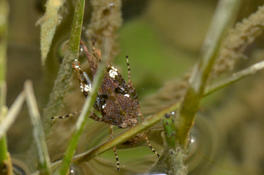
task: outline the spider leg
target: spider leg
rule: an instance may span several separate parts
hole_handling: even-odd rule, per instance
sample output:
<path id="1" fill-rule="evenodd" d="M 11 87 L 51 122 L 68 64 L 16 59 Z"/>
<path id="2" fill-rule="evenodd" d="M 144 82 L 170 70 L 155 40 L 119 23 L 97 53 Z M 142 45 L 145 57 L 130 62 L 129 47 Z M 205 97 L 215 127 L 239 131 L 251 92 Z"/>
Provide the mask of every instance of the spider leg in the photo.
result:
<path id="1" fill-rule="evenodd" d="M 144 138 L 148 146 L 155 155 L 159 158 L 160 158 L 160 155 L 155 149 L 150 142 L 148 137 L 145 135 Z"/>
<path id="2" fill-rule="evenodd" d="M 118 156 L 116 147 L 117 146 L 113 147 L 113 151 L 115 156 L 116 161 L 116 165 L 117 171 L 120 171 L 120 167 L 119 156 Z M 110 139 L 113 139 L 113 125 L 110 125 Z"/>
<path id="3" fill-rule="evenodd" d="M 160 158 L 160 155 L 152 145 L 149 140 L 148 136 L 145 134 L 144 133 L 144 138 L 148 146 L 155 155 L 159 158 Z M 144 119 L 142 114 L 141 111 L 139 115 L 142 122 Z"/>
<path id="4" fill-rule="evenodd" d="M 133 83 L 131 77 L 131 69 L 128 56 L 126 56 L 127 71 L 128 75 L 128 81 L 129 93 L 133 95 L 134 99 L 135 99 L 139 98 L 137 96 L 137 94 L 133 85 Z"/>
<path id="5" fill-rule="evenodd" d="M 73 113 L 69 113 L 64 115 L 55 116 L 51 117 L 51 120 L 55 120 L 54 121 L 58 119 L 65 119 L 73 117 L 78 116 L 79 112 L 71 112 Z"/>
<path id="6" fill-rule="evenodd" d="M 91 118 L 96 121 L 101 122 L 103 121 L 103 118 L 102 117 L 98 117 L 95 113 L 92 113 L 90 117 Z"/>
<path id="7" fill-rule="evenodd" d="M 91 90 L 92 83 L 89 77 L 86 72 L 85 72 L 81 69 L 80 62 L 76 59 L 75 59 L 72 64 L 73 69 L 74 69 L 77 74 L 80 85 L 81 92 L 83 93 L 86 98 Z"/>
<path id="8" fill-rule="evenodd" d="M 88 49 L 83 41 L 80 41 L 81 47 L 82 47 L 85 54 L 87 58 L 90 68 L 91 71 L 93 75 L 95 75 L 97 68 L 97 61 L 95 61 L 93 55 L 89 53 L 91 52 L 88 51 Z"/>
<path id="9" fill-rule="evenodd" d="M 134 87 L 133 86 L 131 78 L 131 70 L 128 56 L 126 56 L 126 60 L 128 75 L 128 83 L 130 87 Z"/>

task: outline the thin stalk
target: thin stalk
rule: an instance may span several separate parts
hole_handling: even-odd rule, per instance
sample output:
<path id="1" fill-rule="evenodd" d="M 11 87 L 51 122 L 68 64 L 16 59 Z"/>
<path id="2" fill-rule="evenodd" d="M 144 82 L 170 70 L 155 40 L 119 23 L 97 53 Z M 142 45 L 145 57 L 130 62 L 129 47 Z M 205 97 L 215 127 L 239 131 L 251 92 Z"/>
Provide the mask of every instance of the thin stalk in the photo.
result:
<path id="1" fill-rule="evenodd" d="M 23 103 L 25 99 L 25 96 L 23 90 L 16 99 L 14 103 L 13 103 L 9 109 L 7 114 L 5 118 L 1 121 L 0 126 L 0 137 L 1 139 L 13 123 L 18 115 L 18 114 L 20 111 L 22 107 Z"/>
<path id="2" fill-rule="evenodd" d="M 36 23 L 41 25 L 40 30 L 40 41 L 41 55 L 41 59 L 42 65 L 45 65 L 45 62 L 51 46 L 52 45 L 52 41 L 55 34 L 56 28 L 60 23 L 60 22 L 62 19 L 62 17 L 59 12 L 65 1 L 66 0 L 48 0 L 46 3 L 46 8 L 45 15 Z"/>
<path id="3" fill-rule="evenodd" d="M 7 43 L 8 19 L 8 15 L 9 9 L 8 4 L 6 0 L 0 0 L 0 36 L 0 88 L 5 81 L 6 65 L 6 57 Z"/>
<path id="4" fill-rule="evenodd" d="M 50 165 L 50 160 L 47 147 L 45 140 L 45 136 L 41 122 L 40 114 L 38 109 L 37 104 L 32 85 L 32 82 L 30 81 L 26 81 L 25 84 L 25 90 L 26 98 L 30 115 L 33 127 L 34 140 L 35 140 L 37 146 L 39 163 L 39 168 L 40 174 L 45 175 L 49 175 L 51 174 Z"/>
<path id="5" fill-rule="evenodd" d="M 8 175 L 12 175 L 13 174 L 11 158 L 8 152 L 6 136 L 5 135 L 7 131 L 10 127 L 16 118 L 18 114 L 22 107 L 24 100 L 24 93 L 22 92 L 17 98 L 10 108 L 10 109 L 7 114 L 7 109 L 5 106 L 1 108 L 0 114 L 1 119 L 0 126 L 0 174 Z"/>
<path id="6" fill-rule="evenodd" d="M 4 82 L 3 82 L 0 89 L 1 90 L 0 95 L 0 125 L 4 119 L 5 119 L 7 111 L 7 107 L 5 106 L 6 92 L 6 87 Z M 0 173 L 1 171 L 1 165 L 5 164 L 4 163 L 8 158 L 8 151 L 6 138 L 5 133 L 1 139 L 0 137 Z"/>
<path id="7" fill-rule="evenodd" d="M 233 75 L 228 78 L 225 79 L 210 86 L 206 88 L 206 92 L 204 96 L 207 96 L 229 85 L 234 83 L 251 75 L 253 75 L 257 72 L 263 69 L 264 69 L 264 61 L 261 61 L 243 70 L 233 74 Z"/>
<path id="8" fill-rule="evenodd" d="M 213 67 L 216 59 L 219 53 L 221 43 L 227 30 L 233 22 L 238 10 L 240 0 L 223 0 L 218 2 L 219 3 L 209 31 L 206 39 L 204 45 L 202 58 L 199 62 L 195 67 L 190 79 L 190 85 L 186 93 L 182 104 L 180 109 L 179 116 L 176 121 L 176 140 L 177 144 L 183 148 L 186 148 L 188 141 L 188 137 L 190 130 L 194 124 L 195 116 L 199 108 L 200 102 L 204 94 L 204 90 L 206 86 L 208 78 Z"/>
<path id="9" fill-rule="evenodd" d="M 102 57 L 102 61 L 99 66 L 92 85 L 92 89 L 91 92 L 87 98 L 83 107 L 80 115 L 76 124 L 76 128 L 71 139 L 66 151 L 65 156 L 62 162 L 62 165 L 59 171 L 61 175 L 66 175 L 69 169 L 71 161 L 76 149 L 80 137 L 83 131 L 88 118 L 90 114 L 94 104 L 97 96 L 97 92 L 100 86 L 104 76 L 104 71 L 107 64 L 108 62 L 109 64 L 111 50 L 111 46 L 108 39 L 106 38 L 103 44 L 104 45 L 103 49 L 104 48 Z"/>
<path id="10" fill-rule="evenodd" d="M 8 152 L 7 148 L 6 137 L 4 136 L 1 140 L 0 138 L 0 173 L 1 171 L 1 167 L 2 167 L 1 165 L 6 164 L 4 163 L 8 158 Z"/>
<path id="11" fill-rule="evenodd" d="M 56 115 L 59 110 L 63 105 L 63 100 L 66 93 L 68 91 L 71 80 L 72 72 L 72 64 L 73 60 L 79 57 L 79 53 L 80 41 L 82 29 L 85 0 L 79 0 L 76 4 L 76 6 L 73 19 L 72 28 L 70 38 L 68 45 L 68 49 L 65 53 L 65 56 L 61 65 L 51 93 L 50 94 L 49 101 L 45 109 L 43 114 L 44 118 L 44 126 L 46 132 L 51 127 L 51 122 L 50 118 Z"/>
<path id="12" fill-rule="evenodd" d="M 0 128 L 6 119 L 7 108 L 5 103 L 6 99 L 6 85 L 5 81 L 6 71 L 6 63 L 7 43 L 7 34 L 9 6 L 6 0 L 0 0 Z M 7 140 L 5 135 L 6 131 L 4 131 L 4 132 L 0 137 L 0 174 L 11 174 L 12 172 L 12 165 L 8 151 L 7 144 Z"/>

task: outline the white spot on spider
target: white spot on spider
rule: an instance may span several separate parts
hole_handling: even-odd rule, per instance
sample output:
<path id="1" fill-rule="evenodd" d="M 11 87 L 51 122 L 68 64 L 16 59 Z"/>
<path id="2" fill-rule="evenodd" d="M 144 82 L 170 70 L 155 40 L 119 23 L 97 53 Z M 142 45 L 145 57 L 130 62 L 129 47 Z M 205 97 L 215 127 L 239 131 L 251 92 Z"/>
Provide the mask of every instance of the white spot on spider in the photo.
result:
<path id="1" fill-rule="evenodd" d="M 111 69 L 117 72 L 118 71 L 116 67 L 115 69 L 115 67 L 111 66 Z"/>
<path id="2" fill-rule="evenodd" d="M 124 96 L 129 98 L 131 96 L 128 94 L 124 94 Z"/>
<path id="3" fill-rule="evenodd" d="M 115 78 L 118 74 L 118 70 L 114 67 L 113 68 L 113 65 L 109 71 L 109 75 L 111 78 Z"/>
<path id="4" fill-rule="evenodd" d="M 171 115 L 175 115 L 175 114 L 174 110 L 172 113 L 171 111 Z"/>
<path id="5" fill-rule="evenodd" d="M 91 90 L 91 85 L 89 84 L 90 85 L 86 84 L 85 83 L 84 90 L 86 92 L 90 92 Z"/>
<path id="6" fill-rule="evenodd" d="M 107 106 L 106 105 L 107 104 L 102 105 L 102 109 L 103 109 Z"/>
<path id="7" fill-rule="evenodd" d="M 85 84 L 80 84 L 81 93 L 82 92 L 90 92 L 91 90 L 91 85 Z"/>
<path id="8" fill-rule="evenodd" d="M 83 84 L 80 84 L 81 93 L 82 91 L 83 93 L 84 87 L 83 89 Z"/>

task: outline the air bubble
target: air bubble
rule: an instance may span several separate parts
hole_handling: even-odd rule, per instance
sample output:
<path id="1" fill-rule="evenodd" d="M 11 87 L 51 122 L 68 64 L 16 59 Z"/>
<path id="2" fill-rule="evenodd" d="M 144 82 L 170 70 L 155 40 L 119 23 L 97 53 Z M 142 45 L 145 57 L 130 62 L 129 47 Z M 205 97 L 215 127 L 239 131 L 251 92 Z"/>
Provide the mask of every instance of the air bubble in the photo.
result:
<path id="1" fill-rule="evenodd" d="M 196 153 L 199 146 L 198 144 L 199 144 L 197 139 L 197 135 L 193 133 L 191 133 L 189 139 L 189 145 L 188 146 L 189 154 L 192 155 Z"/>
<path id="2" fill-rule="evenodd" d="M 197 139 L 193 136 L 191 136 L 190 140 L 190 144 L 194 144 L 196 140 Z"/>
<path id="3" fill-rule="evenodd" d="M 70 166 L 69 175 L 80 175 L 80 171 L 79 170 L 76 166 L 72 165 Z"/>

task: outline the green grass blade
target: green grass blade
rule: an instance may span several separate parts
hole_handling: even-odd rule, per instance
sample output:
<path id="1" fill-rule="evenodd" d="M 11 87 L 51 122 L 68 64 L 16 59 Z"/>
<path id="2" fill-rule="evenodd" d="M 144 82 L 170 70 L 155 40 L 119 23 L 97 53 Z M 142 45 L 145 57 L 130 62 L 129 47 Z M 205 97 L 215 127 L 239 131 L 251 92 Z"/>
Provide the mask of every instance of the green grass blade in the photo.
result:
<path id="1" fill-rule="evenodd" d="M 7 43 L 7 37 L 8 17 L 9 7 L 7 1 L 5 0 L 0 0 L 0 126 L 4 120 L 6 119 L 7 108 L 5 103 L 6 99 L 6 84 L 5 79 L 6 75 L 6 63 Z M 6 137 L 4 132 L 2 136 L 1 138 L 0 136 L 0 175 L 3 169 L 5 169 L 9 172 L 12 172 L 12 166 L 9 155 L 7 146 L 7 142 Z"/>
<path id="2" fill-rule="evenodd" d="M 106 38 L 103 44 L 104 48 L 102 57 L 102 61 L 99 66 L 92 85 L 92 90 L 88 97 L 87 98 L 83 107 L 80 115 L 76 124 L 76 128 L 71 139 L 63 160 L 62 165 L 60 171 L 60 175 L 66 175 L 68 170 L 77 146 L 80 137 L 84 129 L 84 127 L 90 114 L 97 96 L 97 92 L 100 86 L 103 79 L 104 73 L 105 68 L 110 59 L 110 53 L 111 53 L 109 40 Z"/>
<path id="3" fill-rule="evenodd" d="M 188 141 L 188 137 L 190 130 L 194 123 L 195 116 L 199 108 L 200 102 L 203 96 L 207 81 L 219 52 L 221 43 L 227 30 L 235 19 L 238 9 L 239 4 L 240 0 L 223 0 L 218 2 L 219 3 L 209 31 L 203 47 L 203 53 L 202 57 L 199 62 L 195 67 L 190 78 L 190 86 L 187 90 L 182 104 L 180 110 L 180 114 L 176 121 L 176 141 L 182 148 L 186 148 Z"/>
<path id="4" fill-rule="evenodd" d="M 63 102 L 64 97 L 69 88 L 69 86 L 71 81 L 72 71 L 72 64 L 73 60 L 79 57 L 79 53 L 80 41 L 82 29 L 83 20 L 84 8 L 84 0 L 78 0 L 78 2 L 76 2 L 76 7 L 73 20 L 71 34 L 69 42 L 68 49 L 65 53 L 62 64 L 60 66 L 58 74 L 54 84 L 54 86 L 50 95 L 48 104 L 44 110 L 43 116 L 44 118 L 44 129 L 47 131 L 50 127 L 51 126 L 51 122 L 50 118 L 56 115 L 57 115 L 58 110 L 61 109 Z"/>
<path id="5" fill-rule="evenodd" d="M 66 0 L 48 0 L 46 4 L 46 10 L 45 15 L 37 22 L 41 24 L 40 31 L 40 36 L 41 56 L 41 61 L 44 66 L 46 59 L 46 58 L 49 52 L 52 42 L 53 38 L 55 34 L 56 28 L 59 24 L 61 20 L 62 16 L 60 16 L 59 11 L 59 10 L 63 5 L 65 1 Z"/>

